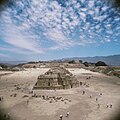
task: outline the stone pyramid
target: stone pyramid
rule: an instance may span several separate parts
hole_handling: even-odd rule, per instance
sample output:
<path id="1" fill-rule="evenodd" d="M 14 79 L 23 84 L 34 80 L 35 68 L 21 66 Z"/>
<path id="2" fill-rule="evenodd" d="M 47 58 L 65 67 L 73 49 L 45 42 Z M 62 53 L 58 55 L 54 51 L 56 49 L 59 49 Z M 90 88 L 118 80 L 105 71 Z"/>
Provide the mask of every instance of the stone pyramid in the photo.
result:
<path id="1" fill-rule="evenodd" d="M 33 88 L 34 89 L 46 89 L 50 90 L 51 88 L 51 90 L 54 89 L 67 89 L 77 87 L 79 86 L 79 82 L 74 75 L 64 68 L 62 67 L 54 67 L 52 68 L 46 72 L 46 73 L 39 76 L 38 75 L 37 81 Z"/>

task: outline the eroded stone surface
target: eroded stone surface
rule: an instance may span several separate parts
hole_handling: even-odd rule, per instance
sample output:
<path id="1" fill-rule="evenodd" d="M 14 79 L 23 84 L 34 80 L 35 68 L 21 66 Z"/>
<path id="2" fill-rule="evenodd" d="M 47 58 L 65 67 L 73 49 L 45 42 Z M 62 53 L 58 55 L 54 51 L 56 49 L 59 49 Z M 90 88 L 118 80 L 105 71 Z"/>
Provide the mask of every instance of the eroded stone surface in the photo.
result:
<path id="1" fill-rule="evenodd" d="M 62 67 L 54 67 L 52 68 L 46 72 L 46 73 L 39 76 L 38 75 L 38 80 L 33 89 L 65 89 L 74 88 L 79 86 L 79 82 L 75 76 L 70 72 L 64 68 Z"/>

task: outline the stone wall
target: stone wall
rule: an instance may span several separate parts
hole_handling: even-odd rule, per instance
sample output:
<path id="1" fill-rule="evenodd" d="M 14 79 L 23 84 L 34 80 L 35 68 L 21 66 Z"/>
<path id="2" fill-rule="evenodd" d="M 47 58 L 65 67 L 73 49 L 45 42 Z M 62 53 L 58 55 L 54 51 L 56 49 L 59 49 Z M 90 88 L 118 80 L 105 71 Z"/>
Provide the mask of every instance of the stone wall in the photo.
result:
<path id="1" fill-rule="evenodd" d="M 52 68 L 49 70 L 43 75 L 38 76 L 38 80 L 33 89 L 67 89 L 77 87 L 79 86 L 79 81 L 75 78 L 76 77 L 71 74 L 73 73 L 71 73 L 67 70 L 64 68 L 56 67 L 58 68 Z"/>

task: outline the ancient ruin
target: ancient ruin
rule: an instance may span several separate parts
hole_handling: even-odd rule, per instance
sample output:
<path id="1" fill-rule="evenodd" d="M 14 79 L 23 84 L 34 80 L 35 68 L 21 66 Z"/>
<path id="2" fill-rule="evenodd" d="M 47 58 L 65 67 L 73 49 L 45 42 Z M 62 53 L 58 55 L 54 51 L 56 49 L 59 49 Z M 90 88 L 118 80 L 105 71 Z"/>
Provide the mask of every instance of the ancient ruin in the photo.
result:
<path id="1" fill-rule="evenodd" d="M 53 89 L 67 89 L 77 87 L 79 86 L 79 82 L 74 75 L 64 68 L 62 67 L 54 67 L 52 68 L 46 72 L 46 73 L 39 76 L 38 75 L 38 79 L 37 82 L 33 88 L 34 89 L 50 89 L 48 90 Z"/>

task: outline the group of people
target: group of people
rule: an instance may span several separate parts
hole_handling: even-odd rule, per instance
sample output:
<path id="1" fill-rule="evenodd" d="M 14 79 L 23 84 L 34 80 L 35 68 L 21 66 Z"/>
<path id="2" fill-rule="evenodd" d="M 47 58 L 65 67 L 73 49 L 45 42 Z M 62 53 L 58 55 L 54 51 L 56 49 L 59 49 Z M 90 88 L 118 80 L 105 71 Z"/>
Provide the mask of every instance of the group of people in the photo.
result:
<path id="1" fill-rule="evenodd" d="M 112 108 L 112 104 L 110 104 L 112 103 L 108 104 L 107 103 L 106 108 Z"/>
<path id="2" fill-rule="evenodd" d="M 65 103 L 66 105 L 67 102 L 71 102 L 71 100 L 64 98 L 60 96 L 52 96 L 42 95 L 38 95 L 34 93 L 32 96 L 33 97 L 38 98 L 42 98 L 44 100 L 49 101 L 49 103 L 51 103 L 61 101 Z M 29 100 L 27 100 L 26 103 L 29 104 Z"/>
<path id="3" fill-rule="evenodd" d="M 106 108 L 112 108 L 113 105 L 110 103 L 111 104 L 106 104 Z M 98 108 L 100 108 L 100 104 L 98 104 Z M 100 96 L 102 96 L 102 93 L 100 93 Z M 98 101 L 98 98 L 96 98 L 96 101 Z"/>
<path id="4" fill-rule="evenodd" d="M 106 108 L 112 108 L 113 106 L 111 103 L 110 104 L 106 104 Z M 94 76 L 87 76 L 86 79 L 92 79 L 90 78 Z M 81 85 L 84 83 L 85 86 L 86 84 L 86 82 L 80 82 L 80 86 Z M 82 94 L 83 96 L 86 92 L 84 89 L 82 92 Z M 98 97 L 95 98 L 96 102 L 98 101 Z M 98 102 L 98 108 L 100 108 L 100 104 Z M 102 93 L 100 93 L 99 96 L 102 96 Z M 90 95 L 90 98 L 92 98 L 92 95 Z"/>
<path id="5" fill-rule="evenodd" d="M 66 101 L 71 102 L 71 100 L 64 98 L 60 96 L 56 97 L 58 96 L 54 96 L 42 95 L 38 95 L 34 93 L 32 96 L 33 97 L 38 98 L 42 98 L 44 100 L 50 100 L 50 103 L 54 102 L 58 102 L 58 100 L 62 101 L 62 102 Z"/>
<path id="6" fill-rule="evenodd" d="M 63 115 L 61 114 L 59 118 L 59 120 L 62 120 L 63 119 Z M 69 117 L 69 114 L 71 113 L 67 112 L 65 117 Z"/>
<path id="7" fill-rule="evenodd" d="M 6 114 L 7 113 L 3 114 L 3 120 L 10 120 L 10 113 Z"/>
<path id="8" fill-rule="evenodd" d="M 106 108 L 112 108 L 113 105 L 111 104 L 106 104 Z M 98 108 L 100 108 L 100 104 L 98 104 Z"/>
<path id="9" fill-rule="evenodd" d="M 113 106 L 111 103 L 109 104 L 108 105 L 107 103 L 106 108 L 112 108 Z M 83 95 L 86 93 L 84 89 L 82 92 L 82 96 Z M 96 97 L 95 99 L 96 103 L 98 101 L 98 97 Z M 98 102 L 98 108 L 100 108 L 100 104 Z M 102 96 L 102 93 L 100 93 L 99 96 Z M 92 95 L 90 95 L 90 98 L 92 98 Z"/>

